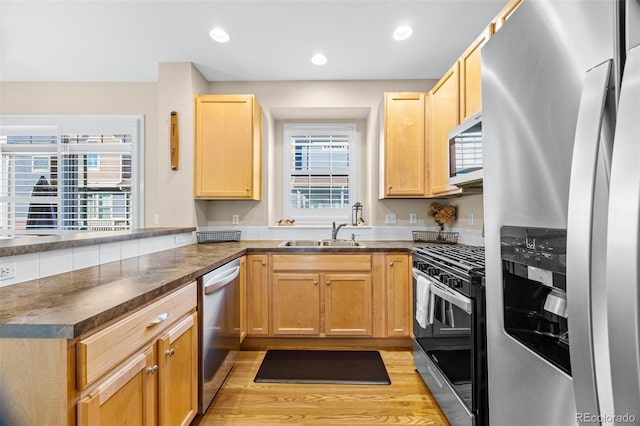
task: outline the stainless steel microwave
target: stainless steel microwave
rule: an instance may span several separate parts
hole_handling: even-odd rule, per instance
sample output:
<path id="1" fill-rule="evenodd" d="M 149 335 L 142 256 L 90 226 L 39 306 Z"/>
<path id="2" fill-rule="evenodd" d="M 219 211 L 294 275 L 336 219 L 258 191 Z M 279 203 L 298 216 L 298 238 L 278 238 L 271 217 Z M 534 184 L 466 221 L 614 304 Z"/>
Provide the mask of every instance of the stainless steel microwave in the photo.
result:
<path id="1" fill-rule="evenodd" d="M 482 135 L 482 119 L 481 114 L 477 114 L 469 118 L 453 129 L 448 133 L 449 145 L 449 184 L 459 186 L 472 183 L 476 183 L 483 180 Z"/>

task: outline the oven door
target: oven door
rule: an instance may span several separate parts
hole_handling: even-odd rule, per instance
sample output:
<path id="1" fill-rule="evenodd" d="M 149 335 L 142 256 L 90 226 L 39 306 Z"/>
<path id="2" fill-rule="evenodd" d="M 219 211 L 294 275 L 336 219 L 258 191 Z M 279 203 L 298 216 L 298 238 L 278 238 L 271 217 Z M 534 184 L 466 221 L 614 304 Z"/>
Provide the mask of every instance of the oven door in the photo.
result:
<path id="1" fill-rule="evenodd" d="M 425 328 L 420 326 L 418 319 L 414 317 L 414 362 L 418 371 L 452 424 L 459 425 L 475 425 L 478 402 L 476 393 L 477 381 L 474 385 L 476 369 L 474 358 L 473 316 L 475 307 L 474 300 L 446 286 L 432 277 L 428 277 L 422 272 L 414 269 L 414 292 L 417 282 L 417 277 L 421 275 L 429 280 L 429 302 L 427 307 L 429 319 Z M 414 293 L 416 301 L 425 299 Z M 420 307 L 416 304 L 414 314 L 420 311 Z"/>

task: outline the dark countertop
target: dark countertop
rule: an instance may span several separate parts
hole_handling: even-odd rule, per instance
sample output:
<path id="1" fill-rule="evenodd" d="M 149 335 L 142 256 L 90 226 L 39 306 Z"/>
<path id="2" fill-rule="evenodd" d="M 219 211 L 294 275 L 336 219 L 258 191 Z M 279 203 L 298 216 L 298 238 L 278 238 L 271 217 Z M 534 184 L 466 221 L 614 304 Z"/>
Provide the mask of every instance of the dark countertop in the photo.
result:
<path id="1" fill-rule="evenodd" d="M 149 228 L 126 231 L 103 231 L 89 232 L 67 233 L 59 235 L 30 237 L 10 239 L 0 241 L 0 257 L 4 257 L 77 247 L 120 241 L 137 239 L 191 232 L 197 229 L 193 227 L 187 228 Z"/>
<path id="2" fill-rule="evenodd" d="M 244 254 L 276 251 L 284 253 L 356 253 L 398 251 L 408 251 L 415 246 L 424 246 L 429 244 L 410 241 L 364 241 L 366 248 L 303 248 L 295 247 L 279 248 L 280 240 L 266 241 L 247 241 L 206 244 L 194 244 L 52 276 L 0 288 L 0 338 L 60 338 L 71 339 L 81 336 L 186 284 L 217 267 Z"/>

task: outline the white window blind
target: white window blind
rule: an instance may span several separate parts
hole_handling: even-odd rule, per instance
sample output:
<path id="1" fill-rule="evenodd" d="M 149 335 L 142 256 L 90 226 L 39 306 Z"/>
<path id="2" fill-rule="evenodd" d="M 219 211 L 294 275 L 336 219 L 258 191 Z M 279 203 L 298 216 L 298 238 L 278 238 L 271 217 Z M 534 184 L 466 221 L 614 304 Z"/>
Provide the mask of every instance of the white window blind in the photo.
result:
<path id="1" fill-rule="evenodd" d="M 355 124 L 285 124 L 284 163 L 284 209 L 285 217 L 300 220 L 345 219 L 350 217 L 351 205 L 355 203 L 356 185 Z"/>
<path id="2" fill-rule="evenodd" d="M 142 144 L 141 117 L 121 116 L 82 116 L 48 117 L 26 116 L 20 117 L 4 116 L 0 118 L 0 230 L 3 237 L 58 234 L 67 231 L 125 230 L 141 226 L 137 217 L 140 213 L 141 183 L 138 178 L 141 174 L 139 156 Z M 40 121 L 47 122 L 45 126 L 38 125 Z"/>

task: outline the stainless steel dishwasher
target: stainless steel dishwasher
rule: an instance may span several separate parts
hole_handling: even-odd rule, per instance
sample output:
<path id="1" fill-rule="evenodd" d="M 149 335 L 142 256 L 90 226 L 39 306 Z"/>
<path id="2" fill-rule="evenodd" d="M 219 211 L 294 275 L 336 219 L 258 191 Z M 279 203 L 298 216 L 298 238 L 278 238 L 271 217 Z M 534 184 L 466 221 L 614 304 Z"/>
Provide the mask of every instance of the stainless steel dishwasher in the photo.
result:
<path id="1" fill-rule="evenodd" d="M 240 259 L 236 259 L 223 265 L 204 275 L 198 279 L 199 340 L 200 354 L 198 373 L 199 374 L 198 413 L 203 414 L 207 409 L 233 366 L 240 347 Z"/>

